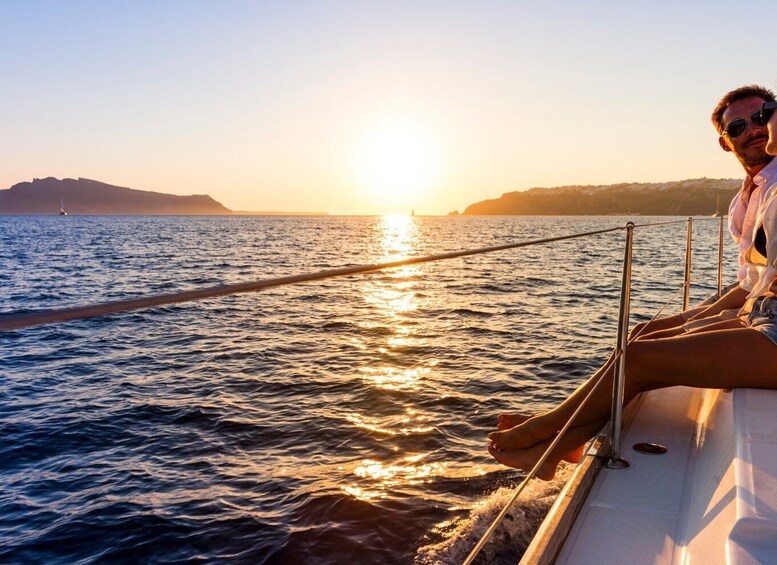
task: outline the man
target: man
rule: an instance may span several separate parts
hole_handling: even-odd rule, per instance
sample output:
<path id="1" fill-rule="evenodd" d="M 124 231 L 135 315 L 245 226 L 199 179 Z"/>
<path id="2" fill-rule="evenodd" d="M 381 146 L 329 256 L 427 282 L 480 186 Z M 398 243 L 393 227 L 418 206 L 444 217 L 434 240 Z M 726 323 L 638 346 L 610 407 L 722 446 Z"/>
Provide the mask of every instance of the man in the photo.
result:
<path id="1" fill-rule="evenodd" d="M 739 191 L 730 204 L 728 217 L 729 229 L 739 249 L 739 269 L 737 273 L 738 285 L 707 307 L 698 307 L 646 324 L 638 324 L 633 331 L 633 336 L 668 337 L 734 318 L 744 303 L 759 273 L 743 259 L 753 241 L 755 219 L 760 208 L 777 184 L 777 160 L 766 152 L 768 137 L 766 124 L 759 113 L 765 102 L 775 102 L 775 94 L 768 89 L 755 85 L 749 85 L 731 91 L 724 95 L 712 113 L 712 122 L 719 134 L 719 145 L 724 151 L 733 153 L 744 169 L 746 176 Z"/>
<path id="2" fill-rule="evenodd" d="M 734 153 L 747 174 L 739 192 L 731 203 L 729 214 L 729 226 L 740 252 L 739 284 L 710 307 L 684 312 L 634 329 L 658 330 L 628 345 L 626 355 L 626 388 L 623 399 L 627 403 L 639 393 L 656 388 L 679 385 L 707 388 L 775 388 L 774 368 L 777 363 L 777 331 L 771 305 L 740 319 L 736 315 L 755 284 L 754 298 L 774 302 L 774 296 L 762 292 L 774 266 L 774 254 L 770 247 L 769 227 L 765 225 L 767 250 L 763 252 L 773 264 L 768 268 L 752 262 L 747 254 L 753 239 L 756 220 L 766 222 L 763 212 L 777 200 L 777 160 L 766 154 L 765 149 L 777 154 L 777 116 L 772 92 L 759 87 L 749 86 L 730 92 L 720 101 L 712 116 L 723 150 Z M 543 457 L 544 461 L 536 476 L 546 481 L 552 479 L 560 459 L 576 462 L 583 458 L 585 442 L 602 427 L 609 417 L 614 377 L 612 358 L 565 401 L 549 412 L 532 417 L 519 414 L 499 414 L 496 432 L 489 433 L 489 451 L 496 460 L 510 467 L 529 470 Z M 561 428 L 590 396 L 591 400 L 574 425 L 549 454 L 545 454 Z M 765 124 L 769 118 L 770 137 L 767 145 Z M 688 329 L 689 324 L 698 324 L 698 328 Z M 764 267 L 762 280 L 757 276 Z M 601 380 L 610 384 L 599 387 Z M 772 214 L 771 225 L 777 224 Z M 695 321 L 683 323 L 688 317 Z M 722 312 L 730 312 L 727 319 Z"/>

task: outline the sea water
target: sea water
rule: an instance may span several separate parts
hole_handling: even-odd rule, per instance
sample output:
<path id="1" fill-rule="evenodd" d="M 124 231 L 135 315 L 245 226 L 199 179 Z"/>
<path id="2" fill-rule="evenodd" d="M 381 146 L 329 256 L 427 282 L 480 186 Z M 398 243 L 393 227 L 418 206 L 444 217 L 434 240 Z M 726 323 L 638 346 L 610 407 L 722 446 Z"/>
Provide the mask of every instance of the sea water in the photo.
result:
<path id="1" fill-rule="evenodd" d="M 500 466 L 486 453 L 487 437 L 501 411 L 538 412 L 557 404 L 603 361 L 614 344 L 625 231 L 574 240 L 90 319 L 0 333 L 0 562 L 55 562 L 437 563 L 459 563 L 504 504 L 524 473 Z M 293 274 L 623 226 L 625 217 L 254 217 L 0 216 L 0 313 L 64 307 Z M 685 223 L 635 230 L 632 322 L 649 319 L 673 296 L 668 311 L 677 310 L 685 258 Z M 570 470 L 564 468 L 553 482 L 534 482 L 484 551 L 484 562 L 516 562 Z M 704 220 L 694 225 L 694 301 L 716 288 L 718 223 Z M 735 249 L 727 240 L 725 279 L 734 277 Z M 673 218 L 635 218 L 641 223 Z"/>

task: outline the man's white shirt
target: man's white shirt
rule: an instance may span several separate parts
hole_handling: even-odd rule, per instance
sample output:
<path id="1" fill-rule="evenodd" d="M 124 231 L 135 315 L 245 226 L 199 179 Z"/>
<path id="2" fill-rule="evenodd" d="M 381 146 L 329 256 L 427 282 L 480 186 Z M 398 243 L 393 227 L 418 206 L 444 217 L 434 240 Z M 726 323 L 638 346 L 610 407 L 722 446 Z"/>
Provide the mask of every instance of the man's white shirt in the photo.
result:
<path id="1" fill-rule="evenodd" d="M 777 187 L 777 158 L 775 158 L 754 177 L 745 177 L 740 190 L 732 200 L 729 209 L 729 229 L 734 240 L 738 244 L 739 268 L 737 275 L 740 285 L 745 291 L 750 292 L 759 277 L 761 269 L 757 266 L 747 261 L 747 254 L 753 243 L 757 228 L 755 224 L 763 205 L 775 191 Z"/>

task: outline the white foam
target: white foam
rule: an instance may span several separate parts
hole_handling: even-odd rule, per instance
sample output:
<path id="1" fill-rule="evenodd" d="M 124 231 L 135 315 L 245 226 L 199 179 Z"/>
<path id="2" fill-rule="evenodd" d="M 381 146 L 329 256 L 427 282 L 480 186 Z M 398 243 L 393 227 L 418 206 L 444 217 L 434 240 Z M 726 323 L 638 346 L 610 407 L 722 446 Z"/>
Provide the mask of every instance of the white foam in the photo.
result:
<path id="1" fill-rule="evenodd" d="M 554 480 L 547 482 L 536 479 L 531 481 L 497 528 L 491 538 L 482 549 L 479 558 L 482 562 L 491 562 L 503 560 L 513 563 L 522 555 L 570 474 L 574 466 L 561 463 Z M 514 488 L 501 488 L 474 505 L 468 517 L 460 522 L 442 542 L 418 548 L 415 561 L 416 565 L 442 565 L 460 563 L 464 560 L 514 493 Z"/>

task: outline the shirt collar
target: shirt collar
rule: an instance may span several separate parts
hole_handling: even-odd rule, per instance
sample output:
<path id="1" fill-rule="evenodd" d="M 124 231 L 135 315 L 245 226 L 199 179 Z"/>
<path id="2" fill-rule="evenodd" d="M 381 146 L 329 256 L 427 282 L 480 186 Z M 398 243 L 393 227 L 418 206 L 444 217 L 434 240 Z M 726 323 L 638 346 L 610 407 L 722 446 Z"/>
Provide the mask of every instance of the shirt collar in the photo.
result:
<path id="1" fill-rule="evenodd" d="M 768 183 L 771 183 L 777 181 L 777 158 L 773 158 L 771 162 L 764 167 L 752 180 L 754 184 L 760 187 Z"/>

